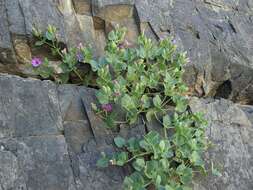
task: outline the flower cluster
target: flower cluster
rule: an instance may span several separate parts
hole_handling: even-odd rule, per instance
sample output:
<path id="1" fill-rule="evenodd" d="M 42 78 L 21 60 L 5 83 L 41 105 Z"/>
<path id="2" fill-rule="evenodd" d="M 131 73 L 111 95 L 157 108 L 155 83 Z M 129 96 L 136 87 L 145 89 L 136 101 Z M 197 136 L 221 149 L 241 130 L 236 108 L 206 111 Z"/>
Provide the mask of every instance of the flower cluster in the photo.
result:
<path id="1" fill-rule="evenodd" d="M 107 112 L 111 112 L 112 110 L 112 105 L 110 104 L 104 104 L 101 106 L 103 110 Z"/>
<path id="2" fill-rule="evenodd" d="M 33 67 L 37 67 L 41 65 L 42 64 L 42 60 L 39 58 L 33 58 L 31 62 L 31 63 Z"/>

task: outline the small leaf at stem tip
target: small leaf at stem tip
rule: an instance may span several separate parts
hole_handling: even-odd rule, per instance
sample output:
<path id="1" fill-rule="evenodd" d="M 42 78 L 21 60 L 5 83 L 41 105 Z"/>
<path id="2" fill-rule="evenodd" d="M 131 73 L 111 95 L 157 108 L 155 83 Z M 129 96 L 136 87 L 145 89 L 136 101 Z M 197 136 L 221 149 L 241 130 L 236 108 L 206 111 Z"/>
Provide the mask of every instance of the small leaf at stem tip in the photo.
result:
<path id="1" fill-rule="evenodd" d="M 98 160 L 96 165 L 99 167 L 105 168 L 103 167 L 108 167 L 109 163 L 109 159 L 105 154 L 103 151 L 101 154 L 101 158 Z"/>

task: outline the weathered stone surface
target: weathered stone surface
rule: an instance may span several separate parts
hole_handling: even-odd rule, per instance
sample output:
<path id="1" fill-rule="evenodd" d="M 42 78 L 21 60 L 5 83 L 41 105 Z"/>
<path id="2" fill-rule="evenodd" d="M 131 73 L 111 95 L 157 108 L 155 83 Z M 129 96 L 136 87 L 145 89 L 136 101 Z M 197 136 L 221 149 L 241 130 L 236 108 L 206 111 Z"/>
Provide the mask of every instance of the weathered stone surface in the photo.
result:
<path id="1" fill-rule="evenodd" d="M 230 99 L 244 103 L 251 103 L 251 96 L 252 56 L 252 41 L 251 39 L 253 34 L 252 21 L 251 17 L 252 13 L 252 5 L 247 1 L 222 1 L 205 1 L 201 0 L 193 1 L 184 1 L 180 0 L 176 1 L 160 1 L 156 2 L 145 0 L 147 1 L 136 1 L 136 6 L 141 23 L 150 23 L 154 33 L 160 38 L 170 35 L 174 36 L 178 45 L 183 49 L 188 51 L 191 61 L 186 67 L 185 81 L 191 86 L 192 91 L 199 95 L 214 96 L 218 93 L 223 97 L 228 96 Z M 227 80 L 232 84 L 226 90 L 226 94 L 220 94 L 220 88 Z"/>
<path id="2" fill-rule="evenodd" d="M 223 177 L 216 177 L 210 176 L 206 178 L 199 184 L 194 186 L 196 190 L 205 190 L 209 189 L 226 190 L 248 190 L 253 188 L 253 144 L 251 139 L 253 138 L 253 121 L 252 123 L 253 106 L 244 106 L 233 104 L 232 102 L 223 99 L 214 101 L 215 100 L 204 100 L 193 98 L 191 101 L 191 109 L 195 112 L 200 111 L 204 112 L 209 123 L 207 131 L 207 135 L 214 145 L 205 156 L 208 163 L 208 167 L 211 168 L 211 162 L 213 162 L 215 167 L 221 171 Z"/>
<path id="3" fill-rule="evenodd" d="M 1 67 L 2 64 L 12 63 L 16 63 L 15 55 L 14 52 L 12 44 L 11 37 L 9 31 L 9 24 L 7 18 L 6 4 L 4 0 L 1 0 L 0 3 L 0 70 L 2 70 Z"/>
<path id="4" fill-rule="evenodd" d="M 62 124 L 62 119 L 60 114 L 57 93 L 55 85 L 51 82 L 45 82 L 41 83 L 40 81 L 31 79 L 25 80 L 25 82 L 18 77 L 5 75 L 1 75 L 0 80 L 0 84 L 1 88 L 0 93 L 0 138 L 9 137 L 20 137 L 41 135 L 50 134 L 59 134 L 59 131 L 63 129 Z"/>
<path id="5" fill-rule="evenodd" d="M 68 154 L 65 139 L 62 135 L 56 136 L 51 136 L 40 136 L 16 138 L 8 138 L 0 140 L 0 144 L 1 148 L 0 153 L 1 168 L 0 173 L 0 190 L 13 189 L 31 189 L 46 190 L 44 189 L 53 190 L 60 190 L 64 189 L 69 190 L 76 190 L 74 182 Z"/>
<path id="6" fill-rule="evenodd" d="M 80 14 L 91 15 L 91 0 L 73 0 L 74 7 L 77 14 Z"/>
<path id="7" fill-rule="evenodd" d="M 75 190 L 75 185 L 66 144 L 65 138 L 62 134 L 63 128 L 62 119 L 60 111 L 57 88 L 53 83 L 48 81 L 42 82 L 38 80 L 30 79 L 22 79 L 18 77 L 7 75 L 1 75 L 0 79 L 0 158 L 1 162 L 0 167 L 0 190 L 13 189 L 52 189 L 59 190 L 64 189 L 71 190 Z"/>
<path id="8" fill-rule="evenodd" d="M 127 128 L 123 124 L 118 132 L 105 129 L 105 125 L 92 111 L 90 103 L 96 101 L 94 89 L 69 85 L 58 86 L 48 81 L 41 81 L 33 79 L 23 79 L 19 77 L 8 75 L 0 75 L 0 183 L 0 189 L 27 189 L 60 190 L 64 189 L 71 190 L 106 190 L 110 189 L 115 190 L 123 189 L 121 185 L 125 175 L 129 174 L 129 167 L 121 168 L 113 167 L 102 169 L 96 167 L 96 162 L 102 151 L 109 153 L 116 151 L 113 145 L 113 138 L 117 135 L 127 138 L 133 136 L 140 137 L 152 128 L 159 125 L 151 122 L 146 127 L 140 118 L 138 125 Z M 223 176 L 219 178 L 210 176 L 204 179 L 199 183 L 194 184 L 195 190 L 233 190 L 240 189 L 245 190 L 252 189 L 253 167 L 253 145 L 251 140 L 253 136 L 253 106 L 242 106 L 223 99 L 219 100 L 191 98 L 190 107 L 193 112 L 200 111 L 204 112 L 209 123 L 207 134 L 215 146 L 205 155 L 209 168 L 211 161 L 220 168 Z"/>

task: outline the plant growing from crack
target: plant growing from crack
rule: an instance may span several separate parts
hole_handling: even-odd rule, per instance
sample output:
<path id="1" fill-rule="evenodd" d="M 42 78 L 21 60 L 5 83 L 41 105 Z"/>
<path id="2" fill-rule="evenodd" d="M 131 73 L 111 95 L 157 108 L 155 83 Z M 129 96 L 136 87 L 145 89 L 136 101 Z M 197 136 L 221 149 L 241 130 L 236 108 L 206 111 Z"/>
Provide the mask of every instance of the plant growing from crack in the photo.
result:
<path id="1" fill-rule="evenodd" d="M 188 108 L 188 103 L 187 98 L 183 95 L 187 92 L 187 88 L 182 79 L 183 69 L 183 65 L 187 62 L 186 53 L 181 53 L 176 50 L 176 46 L 172 43 L 170 39 L 164 39 L 157 43 L 153 42 L 142 34 L 138 39 L 136 48 L 130 48 L 124 38 L 126 30 L 123 28 L 119 28 L 109 33 L 107 44 L 105 48 L 105 56 L 93 61 L 91 50 L 80 45 L 76 48 L 65 49 L 61 49 L 56 34 L 56 28 L 50 25 L 44 35 L 37 29 L 33 30 L 34 35 L 40 40 L 36 42 L 37 47 L 45 44 L 51 48 L 53 54 L 59 56 L 62 60 L 60 67 L 63 72 L 59 74 L 55 72 L 54 67 L 50 65 L 49 61 L 45 57 L 44 61 L 38 58 L 32 59 L 32 65 L 37 74 L 44 78 L 52 77 L 57 81 L 64 83 L 68 82 L 70 73 L 74 73 L 83 81 L 77 67 L 78 63 L 89 63 L 93 72 L 97 74 L 97 85 L 99 89 L 96 94 L 99 105 L 92 103 L 92 106 L 97 115 L 103 119 L 109 128 L 115 127 L 121 123 L 135 124 L 139 116 L 143 118 L 145 122 L 150 122 L 155 119 L 160 123 L 161 130 L 150 130 L 141 138 L 132 137 L 128 140 L 118 136 L 114 139 L 115 145 L 121 150 L 113 155 L 106 155 L 104 152 L 96 164 L 101 167 L 106 167 L 110 165 L 123 166 L 127 164 L 131 164 L 133 169 L 133 173 L 125 178 L 123 185 L 124 190 L 144 190 L 152 187 L 158 190 L 190 190 L 192 179 L 195 173 L 200 172 L 206 173 L 205 163 L 201 155 L 206 151 L 208 144 L 205 134 L 205 128 L 208 124 L 203 118 L 203 114 L 199 113 L 192 113 Z M 118 109 L 122 110 L 126 118 L 122 121 L 117 121 Z M 217 175 L 220 175 L 218 171 L 212 166 L 212 172 Z M 171 112 L 171 106 L 175 108 Z"/>
<path id="2" fill-rule="evenodd" d="M 124 42 L 125 29 L 119 28 L 109 33 L 105 56 L 98 61 L 92 61 L 91 64 L 93 71 L 97 71 L 97 82 L 99 89 L 96 95 L 100 105 L 92 104 L 94 110 L 107 124 L 110 128 L 114 127 L 119 123 L 127 123 L 132 124 L 136 122 L 139 116 L 143 116 L 148 123 L 155 118 L 161 125 L 161 131 L 151 130 L 140 139 L 135 138 L 125 139 L 119 136 L 114 139 L 115 144 L 121 151 L 111 155 L 107 155 L 103 152 L 101 157 L 96 164 L 101 167 L 106 167 L 110 165 L 123 166 L 130 163 L 134 169 L 133 173 L 125 178 L 123 186 L 125 190 L 143 190 L 149 187 L 154 187 L 158 190 L 186 190 L 190 189 L 193 176 L 197 172 L 206 172 L 202 155 L 206 150 L 208 144 L 205 135 L 205 128 L 207 124 L 201 113 L 191 113 L 188 108 L 187 98 L 183 94 L 188 90 L 182 79 L 182 75 L 184 71 L 182 67 L 187 61 L 186 54 L 176 51 L 176 46 L 172 43 L 170 39 L 165 39 L 156 44 L 142 34 L 138 39 L 137 48 L 128 48 Z M 121 122 L 116 121 L 117 113 L 118 109 L 112 109 L 116 105 L 126 113 L 126 120 Z M 171 105 L 175 106 L 174 114 L 168 114 Z"/>
<path id="3" fill-rule="evenodd" d="M 46 58 L 43 60 L 37 57 L 33 58 L 32 63 L 35 73 L 45 79 L 52 78 L 56 81 L 60 83 L 68 83 L 71 73 L 74 73 L 78 77 L 81 82 L 86 82 L 82 76 L 77 66 L 80 63 L 89 63 L 92 59 L 92 53 L 90 48 L 84 47 L 81 43 L 76 47 L 68 49 L 60 47 L 60 43 L 57 37 L 57 29 L 53 26 L 49 25 L 46 32 L 42 33 L 39 29 L 33 27 L 33 35 L 39 40 L 34 44 L 37 46 L 41 46 L 45 45 L 51 48 L 52 55 L 60 57 L 61 63 L 57 67 L 62 71 L 57 72 L 54 65 L 50 63 L 48 59 Z"/>

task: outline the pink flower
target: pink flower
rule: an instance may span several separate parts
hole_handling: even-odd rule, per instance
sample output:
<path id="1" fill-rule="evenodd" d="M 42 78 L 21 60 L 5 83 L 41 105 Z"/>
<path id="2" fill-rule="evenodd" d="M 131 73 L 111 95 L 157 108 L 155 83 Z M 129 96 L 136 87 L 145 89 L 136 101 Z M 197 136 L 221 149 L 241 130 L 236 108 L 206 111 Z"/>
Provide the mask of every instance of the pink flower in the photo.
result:
<path id="1" fill-rule="evenodd" d="M 102 107 L 103 110 L 107 112 L 111 112 L 112 110 L 112 105 L 110 104 L 103 104 Z"/>
<path id="2" fill-rule="evenodd" d="M 121 49 L 127 48 L 132 46 L 131 45 L 127 40 L 124 40 L 124 41 L 118 44 L 118 48 Z"/>
<path id="3" fill-rule="evenodd" d="M 42 64 L 42 62 L 40 58 L 33 58 L 31 63 L 33 67 L 37 67 Z"/>

